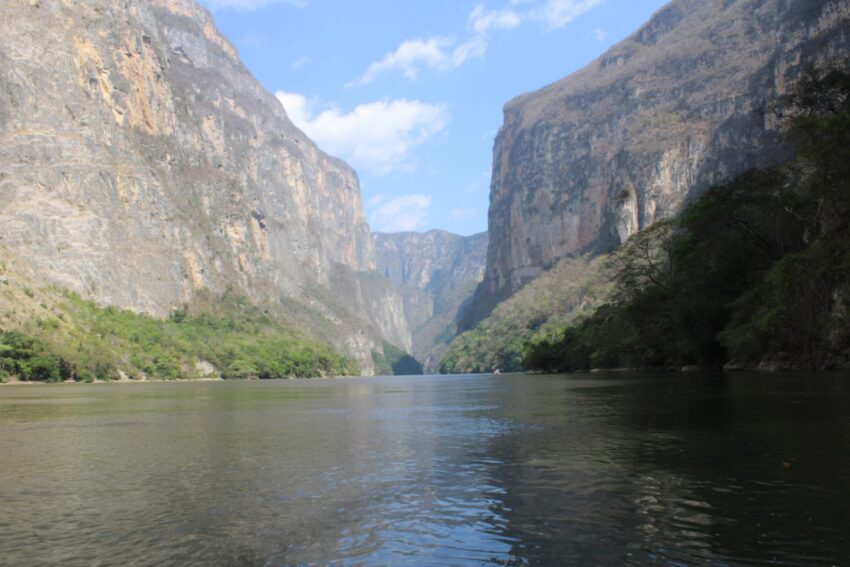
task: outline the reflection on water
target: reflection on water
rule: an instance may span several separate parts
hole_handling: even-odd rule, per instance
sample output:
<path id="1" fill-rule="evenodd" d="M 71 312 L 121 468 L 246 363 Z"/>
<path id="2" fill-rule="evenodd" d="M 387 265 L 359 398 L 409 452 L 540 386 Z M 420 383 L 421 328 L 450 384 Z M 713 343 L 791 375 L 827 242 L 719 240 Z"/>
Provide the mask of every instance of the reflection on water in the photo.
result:
<path id="1" fill-rule="evenodd" d="M 585 376 L 428 377 L 286 382 L 3 387 L 0 395 L 0 564 L 346 564 L 420 565 L 701 564 L 839 565 L 850 555 L 850 375 L 813 375 L 705 377 Z"/>

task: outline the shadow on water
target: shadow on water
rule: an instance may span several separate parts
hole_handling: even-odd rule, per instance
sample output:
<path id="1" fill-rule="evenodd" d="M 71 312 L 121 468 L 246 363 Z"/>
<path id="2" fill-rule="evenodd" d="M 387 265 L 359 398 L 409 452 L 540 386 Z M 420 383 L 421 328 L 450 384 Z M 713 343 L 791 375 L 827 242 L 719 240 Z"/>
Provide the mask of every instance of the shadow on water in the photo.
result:
<path id="1" fill-rule="evenodd" d="M 846 375 L 772 375 L 620 377 L 532 377 L 527 380 L 550 383 L 538 390 L 518 382 L 510 417 L 524 426 L 493 440 L 488 451 L 500 464 L 492 469 L 492 484 L 503 487 L 493 513 L 506 519 L 505 539 L 513 541 L 508 565 L 594 564 L 839 565 L 850 555 L 850 409 L 850 380 Z"/>

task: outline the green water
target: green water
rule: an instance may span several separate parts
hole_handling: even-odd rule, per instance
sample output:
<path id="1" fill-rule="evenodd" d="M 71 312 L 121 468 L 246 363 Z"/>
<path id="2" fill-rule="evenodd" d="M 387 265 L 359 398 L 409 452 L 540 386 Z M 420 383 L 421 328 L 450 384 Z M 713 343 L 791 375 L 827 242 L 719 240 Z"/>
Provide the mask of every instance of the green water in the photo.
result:
<path id="1" fill-rule="evenodd" d="M 318 381 L 26 386 L 0 387 L 0 565 L 290 565 L 294 564 L 383 565 L 656 565 L 847 565 L 850 553 L 850 375 L 842 374 L 763 376 L 473 376 L 351 379 Z"/>

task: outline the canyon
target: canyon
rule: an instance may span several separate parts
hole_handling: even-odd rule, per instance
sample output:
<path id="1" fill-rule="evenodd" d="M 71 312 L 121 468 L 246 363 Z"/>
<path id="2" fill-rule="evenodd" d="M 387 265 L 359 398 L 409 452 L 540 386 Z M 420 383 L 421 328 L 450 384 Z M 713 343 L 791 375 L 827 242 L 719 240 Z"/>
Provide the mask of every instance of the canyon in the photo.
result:
<path id="1" fill-rule="evenodd" d="M 423 233 L 410 232 L 396 233 L 374 233 L 374 239 L 378 272 L 386 277 L 402 294 L 407 323 L 412 332 L 412 355 L 421 362 L 426 373 L 435 373 L 449 342 L 455 335 L 459 315 L 483 278 L 486 258 L 487 234 L 481 233 L 465 237 L 439 230 L 433 230 Z"/>
<path id="2" fill-rule="evenodd" d="M 21 286 L 72 291 L 85 299 L 161 318 L 209 304 L 216 297 L 240 297 L 304 335 L 355 359 L 363 374 L 374 374 L 387 349 L 416 356 L 427 372 L 437 372 L 455 334 L 476 327 L 509 297 L 510 326 L 526 333 L 547 328 L 549 314 L 559 321 L 604 299 L 591 289 L 585 267 L 657 221 L 677 214 L 705 190 L 748 169 L 778 163 L 789 156 L 781 117 L 771 106 L 812 67 L 846 65 L 850 51 L 850 3 L 846 0 L 672 0 L 641 28 L 581 70 L 557 82 L 509 101 L 494 145 L 488 232 L 465 237 L 441 231 L 393 234 L 371 233 L 363 210 L 357 173 L 345 162 L 325 153 L 290 121 L 285 108 L 244 68 L 233 45 L 218 31 L 210 14 L 193 0 L 54 2 L 11 0 L 0 5 L 0 273 L 13 290 L 0 299 L 0 321 L 11 327 L 42 316 L 39 305 Z M 468 358 L 465 367 L 482 369 L 516 359 L 519 346 L 513 343 L 510 357 Z M 568 312 L 533 307 L 558 300 L 570 306 Z M 575 286 L 582 290 L 581 301 L 572 302 Z"/>

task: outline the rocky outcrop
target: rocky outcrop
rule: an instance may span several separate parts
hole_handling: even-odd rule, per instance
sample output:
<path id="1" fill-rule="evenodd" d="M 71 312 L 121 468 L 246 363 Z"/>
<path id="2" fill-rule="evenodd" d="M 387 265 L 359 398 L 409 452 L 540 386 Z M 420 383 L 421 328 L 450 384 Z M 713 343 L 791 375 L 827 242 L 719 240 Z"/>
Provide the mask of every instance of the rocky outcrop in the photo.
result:
<path id="1" fill-rule="evenodd" d="M 584 69 L 536 92 L 518 97 L 504 107 L 504 122 L 495 143 L 489 217 L 490 240 L 486 274 L 464 326 L 468 327 L 488 314 L 494 306 L 562 258 L 608 250 L 659 219 L 676 213 L 691 198 L 709 186 L 749 168 L 775 162 L 784 151 L 769 101 L 786 92 L 807 66 L 846 61 L 850 50 L 850 0 L 675 0 L 656 14 L 646 25 Z"/>
<path id="2" fill-rule="evenodd" d="M 328 336 L 319 337 L 343 346 L 370 372 L 372 351 L 386 339 L 406 350 L 412 345 L 399 298 L 389 285 L 368 274 L 376 267 L 371 236 L 362 209 L 357 175 L 347 164 L 322 152 L 288 120 L 285 110 L 244 68 L 231 44 L 217 31 L 210 15 L 192 0 L 57 2 L 10 0 L 0 3 L 0 243 L 27 259 L 40 278 L 98 301 L 161 316 L 192 299 L 197 290 L 238 290 L 255 302 L 303 308 L 324 318 Z M 355 281 L 360 293 L 341 295 L 340 280 Z"/>
<path id="3" fill-rule="evenodd" d="M 374 238 L 378 272 L 396 285 L 404 299 L 404 312 L 413 336 L 412 354 L 422 363 L 426 372 L 436 372 L 447 344 L 455 334 L 458 314 L 483 277 L 486 257 L 487 233 L 482 233 L 466 237 L 439 230 L 433 230 L 425 233 L 375 233 Z"/>

